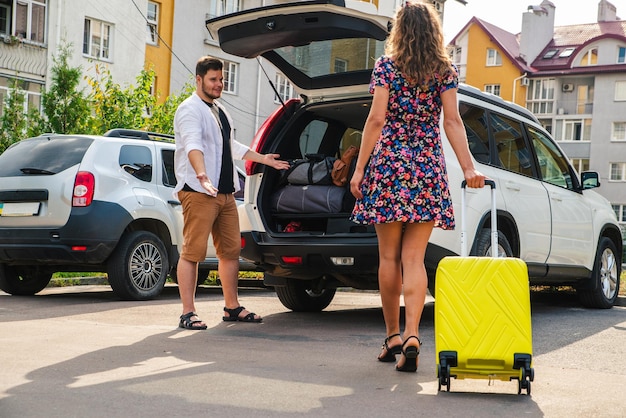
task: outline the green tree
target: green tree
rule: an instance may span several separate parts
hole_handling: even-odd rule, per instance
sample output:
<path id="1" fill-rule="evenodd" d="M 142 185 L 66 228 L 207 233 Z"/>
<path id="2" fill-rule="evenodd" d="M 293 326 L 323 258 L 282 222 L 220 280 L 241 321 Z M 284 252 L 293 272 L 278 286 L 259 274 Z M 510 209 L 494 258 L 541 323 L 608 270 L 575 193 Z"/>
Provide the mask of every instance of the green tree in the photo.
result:
<path id="1" fill-rule="evenodd" d="M 25 103 L 26 93 L 19 85 L 19 80 L 14 78 L 9 83 L 9 92 L 4 101 L 0 123 L 1 128 L 0 135 L 0 154 L 12 144 L 24 138 L 26 133 L 27 123 L 25 108 Z"/>
<path id="2" fill-rule="evenodd" d="M 140 129 L 146 126 L 146 120 L 148 116 L 146 110 L 154 107 L 157 99 L 149 92 L 154 78 L 154 71 L 142 70 L 136 79 L 137 85 L 123 88 L 113 80 L 110 70 L 103 65 L 95 65 L 96 76 L 86 79 L 92 90 L 89 97 L 92 107 L 94 119 L 90 129 L 90 133 L 101 134 L 113 128 Z"/>
<path id="3" fill-rule="evenodd" d="M 42 99 L 44 118 L 38 119 L 44 126 L 43 131 L 59 133 L 84 133 L 86 128 L 90 124 L 91 114 L 89 103 L 83 91 L 78 89 L 82 72 L 81 67 L 70 67 L 68 61 L 72 54 L 71 44 L 63 42 L 59 47 L 58 55 L 53 58 L 54 65 L 51 70 L 52 80 L 49 90 L 42 94 Z M 37 115 L 33 114 L 32 118 L 37 120 Z"/>
<path id="4" fill-rule="evenodd" d="M 179 95 L 171 95 L 162 103 L 155 105 L 152 110 L 151 115 L 146 121 L 146 125 L 145 127 L 147 131 L 157 132 L 167 134 L 173 134 L 174 132 L 173 125 L 174 115 L 179 104 L 192 94 L 196 87 L 190 83 L 187 83 Z"/>

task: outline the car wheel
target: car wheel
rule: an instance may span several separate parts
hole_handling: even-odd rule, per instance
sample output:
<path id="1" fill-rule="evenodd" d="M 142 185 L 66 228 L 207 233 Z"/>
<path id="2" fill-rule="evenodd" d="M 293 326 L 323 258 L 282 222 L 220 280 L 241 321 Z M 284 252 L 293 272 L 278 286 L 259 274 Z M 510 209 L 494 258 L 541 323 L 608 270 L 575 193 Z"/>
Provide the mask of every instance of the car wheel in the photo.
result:
<path id="1" fill-rule="evenodd" d="M 276 286 L 275 291 L 281 303 L 288 309 L 298 312 L 317 312 L 321 311 L 329 305 L 334 297 L 336 289 L 314 289 L 312 285 L 314 282 L 293 280 L 288 282 L 286 286 Z"/>
<path id="2" fill-rule="evenodd" d="M 125 234 L 122 238 L 107 263 L 108 281 L 117 296 L 125 300 L 145 300 L 155 298 L 162 292 L 169 270 L 169 261 L 167 252 L 164 245 L 158 237 L 152 233 L 144 231 L 136 231 Z"/>
<path id="3" fill-rule="evenodd" d="M 52 272 L 36 267 L 17 267 L 0 264 L 0 289 L 7 293 L 18 296 L 28 296 L 36 294 L 45 288 L 49 283 L 52 276 Z"/>
<path id="4" fill-rule="evenodd" d="M 577 289 L 577 293 L 581 302 L 585 307 L 605 309 L 611 308 L 614 304 L 618 295 L 620 282 L 619 265 L 619 257 L 614 243 L 609 238 L 601 237 L 596 254 L 592 276 L 591 288 L 583 288 Z"/>
<path id="5" fill-rule="evenodd" d="M 476 240 L 475 250 L 473 255 L 482 257 L 487 256 L 491 256 L 492 252 L 491 245 L 491 230 L 485 228 L 480 231 Z M 513 257 L 513 252 L 509 242 L 505 235 L 500 231 L 498 231 L 498 257 Z"/>

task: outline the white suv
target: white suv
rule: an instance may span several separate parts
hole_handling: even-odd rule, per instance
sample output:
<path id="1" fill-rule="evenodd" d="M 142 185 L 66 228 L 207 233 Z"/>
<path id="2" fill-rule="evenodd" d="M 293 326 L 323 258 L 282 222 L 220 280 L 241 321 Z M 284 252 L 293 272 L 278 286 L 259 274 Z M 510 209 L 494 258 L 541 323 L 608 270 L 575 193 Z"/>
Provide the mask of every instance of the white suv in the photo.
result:
<path id="1" fill-rule="evenodd" d="M 142 300 L 156 297 L 162 290 L 169 272 L 174 273 L 182 240 L 182 210 L 179 202 L 171 196 L 175 185 L 173 137 L 161 134 L 115 129 L 102 136 L 70 135 L 47 135 L 23 140 L 13 145 L 0 155 L 0 289 L 13 295 L 32 295 L 46 287 L 54 272 L 91 272 L 106 271 L 113 291 L 122 299 Z M 200 280 L 217 267 L 214 247 L 210 238 L 206 260 L 200 264 Z M 242 260 L 241 270 L 250 270 L 256 267 Z M 245 175 L 240 173 L 239 181 L 243 187 Z"/>
<path id="2" fill-rule="evenodd" d="M 461 84 L 458 94 L 459 106 L 465 125 L 472 154 L 479 170 L 496 182 L 499 252 L 508 256 L 519 257 L 527 263 L 532 284 L 575 286 L 585 307 L 610 308 L 616 300 L 619 289 L 622 248 L 620 228 L 609 202 L 591 189 L 599 186 L 597 172 L 577 174 L 560 148 L 529 110 Z M 287 159 L 301 159 L 309 153 L 338 157 L 351 145 L 358 145 L 371 102 L 368 86 L 374 62 L 382 53 L 389 26 L 388 18 L 363 12 L 364 3 L 344 0 L 284 4 L 245 11 L 208 20 L 207 29 L 225 52 L 242 57 L 261 56 L 275 65 L 298 89 L 302 99 L 288 101 L 266 120 L 252 143 L 259 153 L 274 152 Z M 332 205 L 335 209 L 304 211 L 277 205 L 289 197 L 281 185 L 281 173 L 256 164 L 248 164 L 244 204 L 239 209 L 251 223 L 242 230 L 242 256 L 265 270 L 265 285 L 274 286 L 282 304 L 293 310 L 322 310 L 330 303 L 337 287 L 346 286 L 362 289 L 377 289 L 378 249 L 374 229 L 349 222 L 350 194 L 345 190 L 326 194 L 343 196 L 346 201 Z M 491 254 L 489 190 L 468 189 L 467 239 L 473 255 Z M 443 256 L 460 254 L 460 232 L 434 230 L 426 255 L 430 291 L 434 292 L 435 268 Z M 443 140 L 453 201 L 458 215 L 462 173 L 445 135 Z M 303 196 L 324 188 L 306 185 L 295 189 Z"/>

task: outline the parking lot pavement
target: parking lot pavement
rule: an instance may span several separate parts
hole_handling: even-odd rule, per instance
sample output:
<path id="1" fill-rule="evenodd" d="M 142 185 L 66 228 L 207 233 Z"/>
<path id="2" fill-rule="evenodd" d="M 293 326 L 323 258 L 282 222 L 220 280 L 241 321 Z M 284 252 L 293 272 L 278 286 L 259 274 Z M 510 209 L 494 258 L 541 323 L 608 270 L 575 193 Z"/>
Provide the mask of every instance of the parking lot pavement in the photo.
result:
<path id="1" fill-rule="evenodd" d="M 210 327 L 205 331 L 186 331 L 177 328 L 180 307 L 176 287 L 168 285 L 160 299 L 144 302 L 119 302 L 107 286 L 49 288 L 36 297 L 15 297 L 0 293 L 0 345 L 4 354 L 0 374 L 0 416 L 4 418 L 20 417 L 207 416 L 248 417 L 334 416 L 350 417 L 407 416 L 424 415 L 429 416 L 622 417 L 626 408 L 623 390 L 626 385 L 626 310 L 624 300 L 612 310 L 583 310 L 573 298 L 539 294 L 532 295 L 535 380 L 531 396 L 517 396 L 517 383 L 481 380 L 452 380 L 452 393 L 437 392 L 433 330 L 433 301 L 426 304 L 421 331 L 423 344 L 418 373 L 397 373 L 392 365 L 375 361 L 384 333 L 378 294 L 365 292 L 338 292 L 331 306 L 321 313 L 294 313 L 283 308 L 271 290 L 241 289 L 241 303 L 265 317 L 262 324 L 222 323 L 222 297 L 220 288 L 201 288 L 198 293 L 198 312 Z"/>

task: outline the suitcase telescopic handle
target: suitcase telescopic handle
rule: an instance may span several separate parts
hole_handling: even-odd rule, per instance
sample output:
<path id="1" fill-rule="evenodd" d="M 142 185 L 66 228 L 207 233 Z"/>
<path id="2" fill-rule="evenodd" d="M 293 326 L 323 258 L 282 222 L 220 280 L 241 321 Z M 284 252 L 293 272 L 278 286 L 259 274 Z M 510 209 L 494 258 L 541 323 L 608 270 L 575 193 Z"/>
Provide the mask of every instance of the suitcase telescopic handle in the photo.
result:
<path id="1" fill-rule="evenodd" d="M 485 180 L 485 185 L 489 185 L 491 189 L 491 242 L 492 256 L 497 259 L 498 256 L 498 239 L 497 220 L 496 197 L 496 185 L 494 180 Z M 465 257 L 468 256 L 466 229 L 466 220 L 465 216 L 466 212 L 466 190 L 467 184 L 464 179 L 461 184 L 462 193 L 461 194 L 461 256 Z"/>

